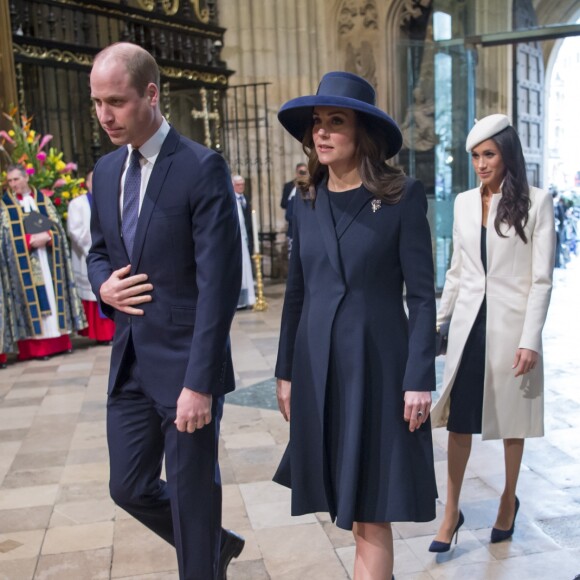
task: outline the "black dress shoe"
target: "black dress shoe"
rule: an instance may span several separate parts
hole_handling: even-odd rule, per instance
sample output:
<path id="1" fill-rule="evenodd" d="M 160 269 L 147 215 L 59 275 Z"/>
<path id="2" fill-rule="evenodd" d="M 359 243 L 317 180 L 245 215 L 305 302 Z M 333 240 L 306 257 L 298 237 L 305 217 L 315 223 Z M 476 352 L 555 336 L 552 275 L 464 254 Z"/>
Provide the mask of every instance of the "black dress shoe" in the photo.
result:
<path id="1" fill-rule="evenodd" d="M 230 530 L 222 529 L 221 547 L 218 568 L 218 580 L 227 580 L 227 568 L 232 558 L 237 558 L 241 553 L 245 544 L 244 538 Z"/>

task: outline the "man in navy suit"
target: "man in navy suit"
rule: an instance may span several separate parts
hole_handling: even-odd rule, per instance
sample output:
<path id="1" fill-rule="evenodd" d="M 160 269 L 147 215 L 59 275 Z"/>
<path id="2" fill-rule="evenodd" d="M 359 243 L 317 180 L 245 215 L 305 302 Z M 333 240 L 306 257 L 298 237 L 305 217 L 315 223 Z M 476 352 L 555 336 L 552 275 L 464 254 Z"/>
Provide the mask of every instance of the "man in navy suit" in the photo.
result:
<path id="1" fill-rule="evenodd" d="M 141 47 L 127 43 L 116 43 L 96 55 L 90 78 L 91 94 L 100 124 L 118 149 L 98 160 L 93 177 L 92 246 L 88 258 L 89 279 L 104 312 L 116 322 L 108 389 L 107 423 L 110 463 L 110 493 L 115 502 L 176 548 L 181 580 L 206 580 L 225 578 L 227 565 L 243 548 L 243 539 L 221 528 L 221 486 L 218 459 L 218 441 L 224 394 L 235 389 L 229 339 L 230 327 L 240 291 L 241 264 L 239 222 L 228 167 L 220 155 L 179 135 L 160 114 L 159 70 L 153 57 Z M 164 456 L 167 482 L 160 478 Z"/>

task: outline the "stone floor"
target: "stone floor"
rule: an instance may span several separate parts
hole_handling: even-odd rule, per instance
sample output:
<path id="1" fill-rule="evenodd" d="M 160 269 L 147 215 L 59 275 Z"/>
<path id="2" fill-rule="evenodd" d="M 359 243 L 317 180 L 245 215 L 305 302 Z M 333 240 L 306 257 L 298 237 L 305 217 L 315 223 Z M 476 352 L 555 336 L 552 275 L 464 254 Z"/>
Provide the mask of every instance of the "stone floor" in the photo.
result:
<path id="1" fill-rule="evenodd" d="M 56 357 L 49 361 L 12 364 L 0 373 L 0 578 L 12 580 L 177 579 L 174 550 L 112 504 L 107 492 L 107 456 L 105 436 L 105 389 L 110 349 L 79 342 L 73 354 Z M 519 487 L 522 504 L 513 540 L 490 546 L 489 537 L 502 485 L 502 446 L 496 442 L 475 441 L 461 503 L 467 520 L 455 549 L 438 557 L 426 551 L 439 523 L 395 524 L 396 580 L 461 579 L 572 580 L 580 571 L 580 363 L 578 358 L 580 258 L 566 270 L 557 270 L 550 316 L 545 329 L 546 391 L 546 437 L 527 441 Z M 238 312 L 231 332 L 240 390 L 228 397 L 222 431 L 221 462 L 224 485 L 224 524 L 246 536 L 247 544 L 242 556 L 230 566 L 229 580 L 350 579 L 354 554 L 352 535 L 336 528 L 323 513 L 294 518 L 289 515 L 289 491 L 270 482 L 287 440 L 288 428 L 276 410 L 272 380 L 283 286 L 267 288 L 268 312 Z M 445 498 L 446 432 L 440 429 L 434 432 L 435 454 L 440 496 Z M 440 375 L 443 360 L 437 361 Z"/>

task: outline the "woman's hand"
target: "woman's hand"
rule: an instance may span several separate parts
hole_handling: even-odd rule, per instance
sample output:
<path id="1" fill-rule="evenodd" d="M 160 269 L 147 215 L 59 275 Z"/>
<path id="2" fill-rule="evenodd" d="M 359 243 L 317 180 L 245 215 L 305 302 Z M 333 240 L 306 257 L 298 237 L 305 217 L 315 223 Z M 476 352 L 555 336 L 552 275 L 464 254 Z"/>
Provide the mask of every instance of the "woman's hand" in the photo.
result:
<path id="1" fill-rule="evenodd" d="M 537 364 L 539 356 L 537 352 L 529 349 L 519 348 L 517 350 L 512 368 L 516 370 L 515 377 L 523 375 L 534 369 Z"/>
<path id="2" fill-rule="evenodd" d="M 276 385 L 277 385 L 276 391 L 279 409 L 283 416 L 286 421 L 290 421 L 290 411 L 291 389 L 291 382 L 286 380 L 281 379 L 277 379 Z"/>
<path id="3" fill-rule="evenodd" d="M 406 391 L 404 395 L 405 406 L 404 409 L 404 420 L 409 423 L 409 429 L 412 433 L 423 424 L 427 419 L 429 415 L 432 401 L 431 392 L 429 391 Z"/>

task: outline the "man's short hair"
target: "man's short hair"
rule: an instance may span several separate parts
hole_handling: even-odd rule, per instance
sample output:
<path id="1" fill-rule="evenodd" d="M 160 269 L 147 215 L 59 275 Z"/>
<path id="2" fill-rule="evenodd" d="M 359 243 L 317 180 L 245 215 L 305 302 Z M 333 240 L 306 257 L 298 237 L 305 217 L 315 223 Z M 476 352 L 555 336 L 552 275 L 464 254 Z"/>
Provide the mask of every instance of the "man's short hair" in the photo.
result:
<path id="1" fill-rule="evenodd" d="M 119 42 L 108 46 L 96 55 L 94 60 L 94 64 L 104 58 L 110 58 L 119 60 L 124 64 L 131 80 L 131 85 L 136 89 L 140 96 L 144 95 L 148 85 L 152 83 L 160 88 L 160 73 L 159 68 L 154 58 L 148 51 L 137 45 L 125 42 Z"/>
<path id="2" fill-rule="evenodd" d="M 12 164 L 7 167 L 6 174 L 16 170 L 20 172 L 23 176 L 26 176 L 27 174 L 25 167 L 21 164 Z"/>

